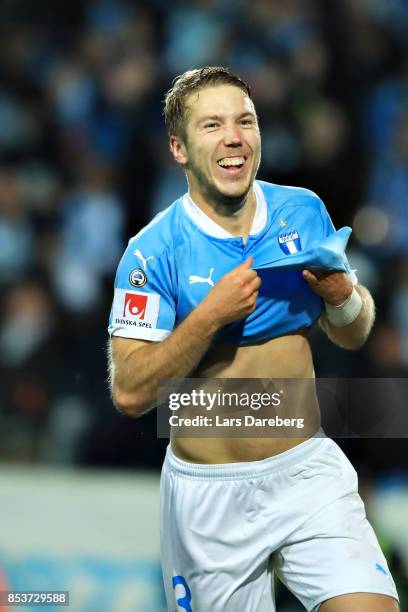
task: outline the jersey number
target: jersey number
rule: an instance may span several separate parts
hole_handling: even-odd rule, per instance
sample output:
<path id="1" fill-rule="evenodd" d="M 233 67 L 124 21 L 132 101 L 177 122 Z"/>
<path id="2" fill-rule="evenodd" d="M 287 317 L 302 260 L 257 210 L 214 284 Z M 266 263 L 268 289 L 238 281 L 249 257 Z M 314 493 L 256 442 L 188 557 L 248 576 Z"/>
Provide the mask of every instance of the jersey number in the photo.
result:
<path id="1" fill-rule="evenodd" d="M 188 612 L 193 612 L 193 611 L 190 605 L 191 599 L 191 593 L 186 581 L 183 576 L 174 576 L 172 580 L 174 590 L 178 584 L 184 587 L 185 592 L 184 596 L 177 599 L 176 603 L 182 608 Z"/>

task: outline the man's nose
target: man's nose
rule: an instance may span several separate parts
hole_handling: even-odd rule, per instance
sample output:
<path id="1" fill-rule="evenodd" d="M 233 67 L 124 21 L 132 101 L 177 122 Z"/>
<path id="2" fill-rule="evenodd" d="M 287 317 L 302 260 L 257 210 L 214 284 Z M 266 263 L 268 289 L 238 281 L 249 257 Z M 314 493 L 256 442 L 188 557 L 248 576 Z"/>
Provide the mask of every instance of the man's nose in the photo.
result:
<path id="1" fill-rule="evenodd" d="M 226 126 L 224 138 L 224 144 L 227 146 L 241 146 L 242 142 L 239 126 L 234 125 Z"/>

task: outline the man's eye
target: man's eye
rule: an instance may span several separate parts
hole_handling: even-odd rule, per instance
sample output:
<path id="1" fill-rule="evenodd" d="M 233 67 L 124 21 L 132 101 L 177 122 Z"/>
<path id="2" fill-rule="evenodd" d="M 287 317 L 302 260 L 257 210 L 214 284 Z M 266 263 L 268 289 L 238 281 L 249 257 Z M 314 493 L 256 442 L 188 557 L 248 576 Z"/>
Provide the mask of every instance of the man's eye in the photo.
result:
<path id="1" fill-rule="evenodd" d="M 241 124 L 244 125 L 252 125 L 254 123 L 253 120 L 249 119 L 243 119 L 242 121 L 241 119 Z"/>
<path id="2" fill-rule="evenodd" d="M 210 122 L 212 123 L 206 123 L 204 127 L 207 128 L 214 128 L 218 126 L 219 125 L 215 122 Z"/>

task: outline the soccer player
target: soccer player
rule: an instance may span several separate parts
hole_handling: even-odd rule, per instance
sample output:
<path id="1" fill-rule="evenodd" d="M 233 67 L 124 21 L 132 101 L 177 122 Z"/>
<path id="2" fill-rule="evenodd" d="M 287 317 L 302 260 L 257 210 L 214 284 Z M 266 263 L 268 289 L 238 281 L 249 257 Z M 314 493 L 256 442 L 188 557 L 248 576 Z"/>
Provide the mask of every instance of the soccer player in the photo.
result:
<path id="1" fill-rule="evenodd" d="M 343 348 L 357 349 L 365 342 L 374 321 L 374 304 L 368 291 L 358 284 L 347 263 L 344 269 L 298 269 L 290 265 L 336 234 L 323 202 L 308 189 L 281 186 L 256 180 L 261 154 L 261 137 L 249 86 L 225 67 L 208 67 L 187 72 L 176 79 L 165 100 L 164 111 L 172 156 L 186 173 L 189 191 L 132 238 L 118 268 L 110 324 L 110 373 L 113 400 L 120 412 L 137 418 L 154 405 L 160 380 L 189 377 L 309 379 L 315 375 L 307 332 L 317 318 L 330 339 Z M 399 609 L 395 586 L 358 494 L 356 472 L 338 446 L 328 437 L 309 436 L 294 438 L 173 438 L 167 452 L 161 479 L 161 540 L 163 573 L 168 610 L 203 612 L 270 612 L 275 610 L 272 575 L 274 571 L 310 612 L 391 612 Z M 283 267 L 273 266 L 284 259 Z"/>

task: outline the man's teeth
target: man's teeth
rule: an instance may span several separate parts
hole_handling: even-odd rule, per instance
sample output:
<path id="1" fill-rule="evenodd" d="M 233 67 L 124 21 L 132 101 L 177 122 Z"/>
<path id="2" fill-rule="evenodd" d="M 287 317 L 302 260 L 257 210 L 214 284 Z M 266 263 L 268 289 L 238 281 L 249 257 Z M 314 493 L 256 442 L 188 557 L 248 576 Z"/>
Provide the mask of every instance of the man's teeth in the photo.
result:
<path id="1" fill-rule="evenodd" d="M 241 165 L 245 163 L 245 158 L 243 157 L 234 157 L 232 158 L 224 158 L 219 161 L 218 164 L 223 167 L 232 166 L 236 166 Z"/>

